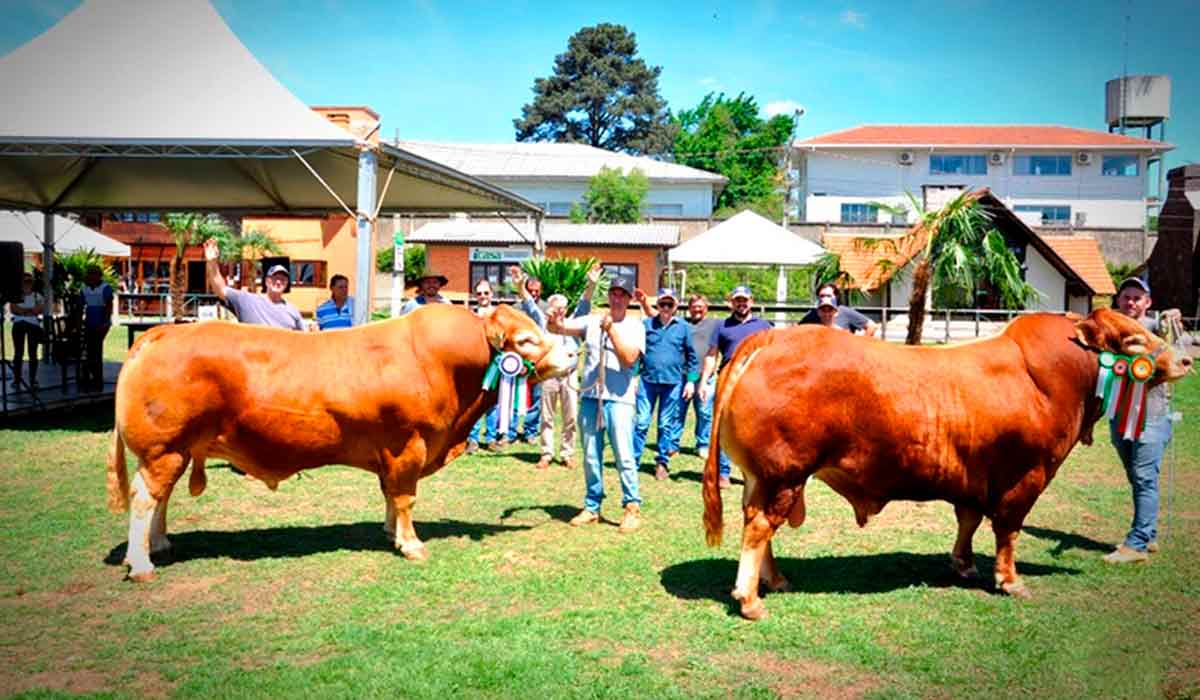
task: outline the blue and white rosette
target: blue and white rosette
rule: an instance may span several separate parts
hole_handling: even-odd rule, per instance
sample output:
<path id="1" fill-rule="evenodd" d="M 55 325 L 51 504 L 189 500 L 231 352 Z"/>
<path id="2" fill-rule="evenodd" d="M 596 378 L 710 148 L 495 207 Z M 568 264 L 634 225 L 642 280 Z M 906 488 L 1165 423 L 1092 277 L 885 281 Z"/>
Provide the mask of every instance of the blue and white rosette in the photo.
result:
<path id="1" fill-rule="evenodd" d="M 497 402 L 499 410 L 497 431 L 501 436 L 508 433 L 515 408 L 518 419 L 526 414 L 529 402 L 529 389 L 526 377 L 532 365 L 515 352 L 506 352 L 497 355 L 486 371 L 482 386 L 486 390 L 491 390 L 498 385 L 499 391 Z"/>

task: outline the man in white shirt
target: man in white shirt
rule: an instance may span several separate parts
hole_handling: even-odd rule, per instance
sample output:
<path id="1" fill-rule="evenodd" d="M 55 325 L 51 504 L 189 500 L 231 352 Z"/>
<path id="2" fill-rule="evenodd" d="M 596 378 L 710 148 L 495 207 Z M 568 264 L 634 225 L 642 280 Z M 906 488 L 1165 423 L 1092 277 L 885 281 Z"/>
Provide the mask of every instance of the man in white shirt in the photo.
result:
<path id="1" fill-rule="evenodd" d="M 578 418 L 583 447 L 586 491 L 583 510 L 570 521 L 572 526 L 581 526 L 600 522 L 599 512 L 604 495 L 602 472 L 605 434 L 611 444 L 620 478 L 624 513 L 620 526 L 621 534 L 636 531 L 640 524 L 640 499 L 637 468 L 633 453 L 633 435 L 638 380 L 636 369 L 645 349 L 645 329 L 641 320 L 626 313 L 635 287 L 632 281 L 621 277 L 611 279 L 608 296 L 609 312 L 603 316 L 564 319 L 566 309 L 557 309 L 547 319 L 547 329 L 552 333 L 582 338 L 587 352 Z"/>

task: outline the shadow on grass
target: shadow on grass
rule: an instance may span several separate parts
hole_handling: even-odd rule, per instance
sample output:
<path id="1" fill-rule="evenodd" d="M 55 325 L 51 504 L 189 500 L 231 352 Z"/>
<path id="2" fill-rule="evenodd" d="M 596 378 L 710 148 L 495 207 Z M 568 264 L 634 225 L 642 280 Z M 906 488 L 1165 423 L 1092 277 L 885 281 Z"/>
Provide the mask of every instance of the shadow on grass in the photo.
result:
<path id="1" fill-rule="evenodd" d="M 976 560 L 981 576 L 973 581 L 963 581 L 949 569 L 948 555 L 895 552 L 882 554 L 797 558 L 776 557 L 782 574 L 790 581 L 792 593 L 878 594 L 918 586 L 935 588 L 960 587 L 991 589 L 990 582 L 994 559 L 976 554 Z M 709 599 L 719 602 L 731 602 L 730 596 L 737 574 L 737 560 L 708 558 L 685 562 L 668 567 L 661 572 L 660 581 L 667 592 L 681 599 Z M 1018 571 L 1024 578 L 1062 574 L 1074 575 L 1080 573 L 1078 569 L 1018 561 Z"/>
<path id="2" fill-rule="evenodd" d="M 155 562 L 164 566 L 192 560 L 227 557 L 241 561 L 281 558 L 293 558 L 338 551 L 395 551 L 391 540 L 383 531 L 381 521 L 315 526 L 294 526 L 227 531 L 193 531 L 169 533 L 173 549 L 164 557 L 155 556 Z M 413 522 L 418 535 L 425 542 L 441 539 L 467 537 L 475 541 L 504 532 L 531 529 L 530 525 L 500 525 L 449 520 L 432 522 Z M 128 545 L 123 542 L 111 550 L 103 561 L 110 565 L 122 565 Z"/>
<path id="3" fill-rule="evenodd" d="M 555 505 L 521 506 L 505 509 L 500 516 L 500 520 L 505 520 L 514 516 L 515 514 L 530 511 L 541 511 L 554 520 L 566 523 L 570 521 L 579 511 L 579 507 L 559 504 Z"/>
<path id="4" fill-rule="evenodd" d="M 1116 544 L 1100 542 L 1075 533 L 1068 533 L 1057 530 L 1026 525 L 1021 531 L 1040 539 L 1056 541 L 1056 546 L 1049 552 L 1054 556 L 1061 556 L 1066 550 L 1073 549 L 1107 553 L 1116 548 Z"/>
<path id="5" fill-rule="evenodd" d="M 114 423 L 114 410 L 112 401 L 108 400 L 98 403 L 56 409 L 55 411 L 28 416 L 22 416 L 2 419 L 4 429 L 19 431 L 61 431 L 103 433 L 112 431 Z"/>

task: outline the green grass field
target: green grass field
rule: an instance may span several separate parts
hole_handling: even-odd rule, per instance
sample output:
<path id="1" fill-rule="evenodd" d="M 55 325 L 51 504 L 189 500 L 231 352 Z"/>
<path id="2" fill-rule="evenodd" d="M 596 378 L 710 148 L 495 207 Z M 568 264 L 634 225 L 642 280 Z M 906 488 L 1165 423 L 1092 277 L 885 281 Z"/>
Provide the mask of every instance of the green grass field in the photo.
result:
<path id="1" fill-rule="evenodd" d="M 1078 447 L 1031 514 L 1018 544 L 1018 565 L 1036 597 L 1017 601 L 990 592 L 993 543 L 986 523 L 975 539 L 984 584 L 960 587 L 948 572 L 948 553 L 956 530 L 952 509 L 945 503 L 893 503 L 863 530 L 856 527 L 850 506 L 817 481 L 809 488 L 809 519 L 799 530 L 782 529 L 774 550 L 795 591 L 766 596 L 769 618 L 756 624 L 741 620 L 731 600 L 740 530 L 738 485 L 725 494 L 726 542 L 719 550 L 703 546 L 698 458 L 681 454 L 671 481 L 655 482 L 650 467 L 643 467 L 644 528 L 633 535 L 618 535 L 619 491 L 614 472 L 606 471 L 605 524 L 579 530 L 566 525 L 582 500 L 582 474 L 559 466 L 538 473 L 532 446 L 465 457 L 421 484 L 416 507 L 417 528 L 432 558 L 417 565 L 394 553 L 381 531 L 383 507 L 375 476 L 334 466 L 284 482 L 276 492 L 211 463 L 208 491 L 196 500 L 178 488 L 168 519 L 175 548 L 152 584 L 125 583 L 122 561 L 128 518 L 105 510 L 104 463 L 112 412 L 104 411 L 0 429 L 0 694 L 42 698 L 84 693 L 117 697 L 515 697 L 1108 698 L 1193 697 L 1200 693 L 1200 628 L 1197 568 L 1200 492 L 1200 381 L 1193 378 L 1180 391 L 1172 511 L 1159 552 L 1148 565 L 1118 569 L 1099 560 L 1123 535 L 1131 514 L 1128 484 L 1102 429 L 1093 448 Z"/>

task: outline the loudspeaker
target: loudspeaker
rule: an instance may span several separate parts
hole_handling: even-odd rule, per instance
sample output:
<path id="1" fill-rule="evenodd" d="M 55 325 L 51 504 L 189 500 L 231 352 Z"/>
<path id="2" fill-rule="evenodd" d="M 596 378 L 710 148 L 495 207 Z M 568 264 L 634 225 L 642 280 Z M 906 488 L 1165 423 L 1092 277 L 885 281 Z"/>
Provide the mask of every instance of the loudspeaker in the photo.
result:
<path id="1" fill-rule="evenodd" d="M 19 242 L 0 242 L 0 303 L 6 302 L 21 301 L 22 282 L 24 261 L 24 252 L 23 245 Z"/>
<path id="2" fill-rule="evenodd" d="M 289 283 L 284 293 L 290 292 L 292 287 L 290 258 L 285 256 L 278 256 L 276 257 L 265 257 L 261 259 L 261 268 L 262 292 L 266 292 L 266 284 L 267 272 L 275 265 L 283 265 L 289 272 Z"/>

